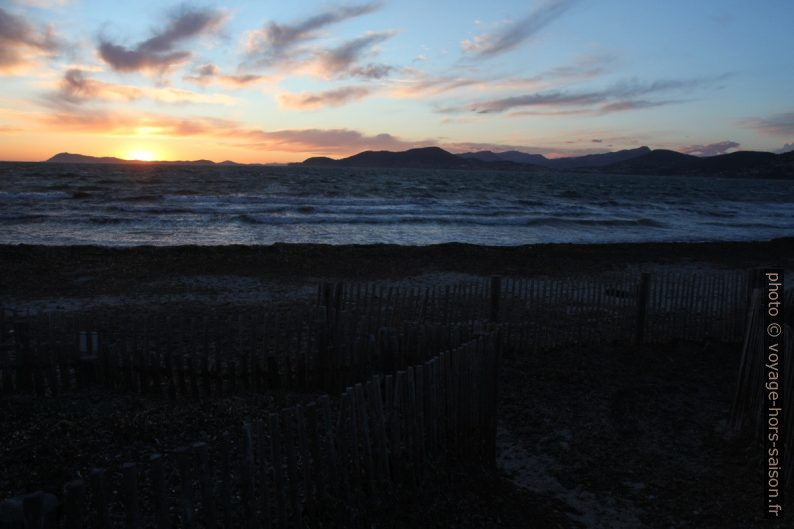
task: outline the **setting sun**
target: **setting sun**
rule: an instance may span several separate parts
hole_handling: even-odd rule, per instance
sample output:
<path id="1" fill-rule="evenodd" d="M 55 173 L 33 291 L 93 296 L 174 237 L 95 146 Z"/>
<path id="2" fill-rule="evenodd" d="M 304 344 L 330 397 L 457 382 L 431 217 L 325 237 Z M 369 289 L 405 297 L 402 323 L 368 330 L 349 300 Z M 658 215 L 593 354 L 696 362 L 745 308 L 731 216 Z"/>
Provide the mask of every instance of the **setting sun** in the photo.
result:
<path id="1" fill-rule="evenodd" d="M 152 151 L 143 149 L 134 149 L 129 151 L 125 158 L 129 160 L 148 161 L 152 161 L 156 159 Z"/>

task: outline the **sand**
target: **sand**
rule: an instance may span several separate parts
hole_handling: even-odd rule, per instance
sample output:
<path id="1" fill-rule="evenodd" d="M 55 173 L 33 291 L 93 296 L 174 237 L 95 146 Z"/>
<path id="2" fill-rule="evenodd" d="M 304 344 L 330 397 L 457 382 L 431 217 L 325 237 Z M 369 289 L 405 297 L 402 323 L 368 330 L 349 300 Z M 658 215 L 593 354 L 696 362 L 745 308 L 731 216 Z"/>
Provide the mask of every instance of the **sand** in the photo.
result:
<path id="1" fill-rule="evenodd" d="M 196 246 L 116 248 L 85 246 L 0 245 L 0 302 L 7 308 L 26 310 L 75 310 L 99 306 L 175 304 L 208 305 L 269 305 L 310 298 L 321 281 L 373 281 L 419 286 L 461 282 L 469 279 L 494 275 L 515 276 L 581 276 L 623 273 L 627 271 L 685 271 L 766 267 L 794 269 L 794 238 L 762 242 L 605 244 L 595 245 L 551 244 L 510 247 L 491 247 L 461 244 L 421 246 L 373 245 L 342 246 L 277 244 L 269 246 Z"/>

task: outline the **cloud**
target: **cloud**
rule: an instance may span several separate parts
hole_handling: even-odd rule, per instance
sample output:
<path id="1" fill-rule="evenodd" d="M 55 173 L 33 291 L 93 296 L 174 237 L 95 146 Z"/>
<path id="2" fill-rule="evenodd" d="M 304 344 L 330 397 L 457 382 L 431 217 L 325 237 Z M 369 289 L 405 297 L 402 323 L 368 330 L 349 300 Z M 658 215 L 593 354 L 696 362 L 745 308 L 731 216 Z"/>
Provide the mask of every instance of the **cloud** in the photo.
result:
<path id="1" fill-rule="evenodd" d="M 215 83 L 220 84 L 229 88 L 239 88 L 258 83 L 272 80 L 272 78 L 264 76 L 251 74 L 239 75 L 230 75 L 222 74 L 218 66 L 211 64 L 204 64 L 197 69 L 194 75 L 190 75 L 182 77 L 186 81 L 196 83 L 204 86 Z"/>
<path id="2" fill-rule="evenodd" d="M 49 112 L 38 117 L 38 121 L 46 126 L 48 130 L 91 133 L 103 135 L 138 135 L 171 137 L 192 136 L 206 134 L 222 134 L 237 127 L 236 122 L 214 118 L 183 118 L 147 113 L 134 113 L 96 109 L 66 109 L 54 112 Z"/>
<path id="3" fill-rule="evenodd" d="M 588 106 L 604 104 L 600 109 L 590 109 L 595 113 L 606 113 L 638 109 L 684 102 L 686 100 L 638 100 L 637 97 L 666 92 L 677 92 L 686 93 L 700 87 L 712 84 L 717 80 L 725 79 L 725 75 L 695 79 L 667 80 L 659 80 L 648 83 L 644 83 L 634 80 L 619 82 L 605 89 L 586 92 L 556 91 L 540 92 L 477 102 L 468 105 L 469 110 L 479 113 L 494 113 L 503 112 L 518 107 L 541 107 Z"/>
<path id="4" fill-rule="evenodd" d="M 297 94 L 283 94 L 279 96 L 279 100 L 282 105 L 289 108 L 304 109 L 312 109 L 333 106 L 340 106 L 356 100 L 360 100 L 373 92 L 371 88 L 359 86 L 348 86 L 321 92 L 304 92 Z"/>
<path id="5" fill-rule="evenodd" d="M 352 68 L 347 72 L 350 77 L 355 77 L 367 79 L 380 79 L 389 76 L 394 71 L 394 67 L 383 64 L 369 64 Z"/>
<path id="6" fill-rule="evenodd" d="M 41 56 L 53 56 L 59 50 L 60 45 L 52 26 L 41 28 L 36 28 L 27 20 L 21 16 L 15 15 L 0 7 L 0 73 L 11 73 L 18 68 L 26 65 L 36 57 Z"/>
<path id="7" fill-rule="evenodd" d="M 767 135 L 776 136 L 794 136 L 794 111 L 790 112 L 784 112 L 764 118 L 748 118 L 740 121 L 739 125 L 746 128 L 750 128 Z"/>
<path id="8" fill-rule="evenodd" d="M 333 77 L 348 73 L 361 56 L 375 45 L 393 36 L 394 32 L 388 31 L 386 32 L 373 32 L 361 37 L 346 42 L 338 47 L 326 50 L 320 53 L 318 59 L 318 65 L 321 72 L 327 77 Z M 371 65 L 367 68 L 359 68 L 355 70 L 356 74 L 363 77 L 370 77 L 379 78 L 387 75 L 390 70 L 389 66 L 379 66 Z"/>
<path id="9" fill-rule="evenodd" d="M 467 73 L 460 75 L 431 75 L 415 68 L 402 68 L 403 78 L 394 80 L 391 90 L 393 96 L 410 98 L 417 97 L 432 96 L 465 88 L 471 88 L 479 91 L 536 90 L 565 83 L 597 77 L 606 72 L 615 61 L 615 57 L 605 54 L 590 54 L 579 57 L 571 64 L 556 67 L 530 77 L 520 77 L 501 75 L 480 76 L 475 73 Z M 449 111 L 465 112 L 466 108 L 461 106 L 455 110 L 448 106 Z"/>
<path id="10" fill-rule="evenodd" d="M 437 144 L 434 140 L 407 141 L 386 133 L 368 135 L 358 131 L 347 129 L 292 129 L 294 130 L 264 131 L 249 131 L 247 137 L 255 142 L 243 144 L 248 147 L 270 150 L 278 150 L 330 155 L 343 155 L 355 153 L 364 150 L 400 150 Z"/>
<path id="11" fill-rule="evenodd" d="M 143 88 L 104 82 L 86 76 L 84 72 L 78 69 L 69 69 L 64 75 L 56 92 L 48 96 L 49 100 L 55 104 L 80 105 L 86 102 L 103 101 L 133 101 L 146 98 L 163 103 L 194 103 L 231 105 L 236 103 L 235 99 L 229 96 L 221 94 L 201 94 L 187 90 L 171 87 Z"/>
<path id="12" fill-rule="evenodd" d="M 176 49 L 177 45 L 194 37 L 215 32 L 222 26 L 226 18 L 225 14 L 219 11 L 196 9 L 184 7 L 171 14 L 165 27 L 146 40 L 131 48 L 113 43 L 105 38 L 101 38 L 98 51 L 101 58 L 117 71 L 156 71 L 163 72 L 176 65 L 186 62 L 193 55 L 187 50 Z"/>
<path id="13" fill-rule="evenodd" d="M 622 100 L 604 105 L 595 112 L 599 114 L 606 114 L 625 111 L 644 109 L 686 102 L 688 100 L 661 100 L 657 101 L 639 100 Z"/>
<path id="14" fill-rule="evenodd" d="M 555 106 L 590 105 L 602 102 L 607 98 L 604 94 L 599 92 L 579 93 L 568 93 L 560 91 L 553 92 L 537 93 L 503 98 L 475 103 L 469 106 L 470 110 L 479 113 L 487 113 L 502 112 L 516 107 L 537 106 Z"/>
<path id="15" fill-rule="evenodd" d="M 677 150 L 684 153 L 699 156 L 705 156 L 703 157 L 714 156 L 724 154 L 729 150 L 739 147 L 740 143 L 732 141 L 723 141 L 706 145 L 693 145 L 681 147 Z"/>
<path id="16" fill-rule="evenodd" d="M 345 6 L 323 12 L 290 25 L 271 22 L 261 28 L 248 33 L 246 43 L 247 62 L 259 67 L 268 67 L 292 61 L 305 52 L 300 46 L 318 37 L 318 31 L 328 26 L 370 13 L 380 8 L 380 2 L 373 2 L 364 4 Z"/>
<path id="17" fill-rule="evenodd" d="M 466 88 L 470 88 L 481 91 L 492 90 L 521 89 L 536 88 L 542 83 L 538 77 L 530 78 L 507 77 L 501 76 L 483 77 L 463 75 L 429 75 L 424 72 L 413 69 L 403 69 L 404 78 L 394 80 L 390 88 L 390 92 L 394 97 L 411 98 L 433 96 Z M 456 112 L 465 111 L 465 108 L 457 108 Z"/>
<path id="18" fill-rule="evenodd" d="M 461 41 L 461 47 L 464 52 L 480 57 L 491 57 L 512 50 L 528 39 L 532 37 L 567 11 L 578 0 L 547 0 L 521 20 L 506 25 L 495 32 L 481 34 L 469 40 Z"/>
<path id="19" fill-rule="evenodd" d="M 790 143 L 786 143 L 783 147 L 774 151 L 775 153 L 780 154 L 786 153 L 792 151 L 794 151 L 794 142 Z"/>
<path id="20" fill-rule="evenodd" d="M 47 8 L 59 6 L 63 6 L 69 3 L 72 0 L 16 0 L 16 3 L 41 8 Z"/>

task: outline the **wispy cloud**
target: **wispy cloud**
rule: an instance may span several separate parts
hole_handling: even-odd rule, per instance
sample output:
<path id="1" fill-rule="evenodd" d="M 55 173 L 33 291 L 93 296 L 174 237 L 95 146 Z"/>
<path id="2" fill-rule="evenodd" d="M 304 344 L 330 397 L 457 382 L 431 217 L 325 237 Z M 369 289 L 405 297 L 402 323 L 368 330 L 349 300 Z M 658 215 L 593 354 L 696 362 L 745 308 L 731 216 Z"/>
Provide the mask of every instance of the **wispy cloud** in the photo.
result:
<path id="1" fill-rule="evenodd" d="M 101 58 L 114 69 L 120 71 L 152 71 L 163 72 L 176 65 L 186 62 L 192 55 L 189 50 L 177 49 L 178 45 L 189 39 L 219 31 L 227 16 L 221 11 L 183 7 L 169 15 L 166 26 L 147 39 L 131 48 L 114 43 L 104 37 L 100 38 L 98 51 Z"/>
<path id="2" fill-rule="evenodd" d="M 743 119 L 738 124 L 743 127 L 753 129 L 761 133 L 773 136 L 779 136 L 790 137 L 794 136 L 794 111 L 789 112 L 783 112 L 763 118 L 756 117 Z"/>
<path id="3" fill-rule="evenodd" d="M 354 153 L 364 150 L 400 150 L 437 144 L 435 140 L 408 141 L 386 133 L 370 135 L 358 131 L 347 129 L 293 129 L 291 130 L 263 131 L 243 131 L 252 142 L 243 144 L 247 147 L 269 150 L 276 150 L 311 153 L 321 155 L 345 155 Z"/>
<path id="4" fill-rule="evenodd" d="M 732 149 L 739 147 L 740 143 L 733 141 L 726 140 L 706 145 L 692 145 L 680 147 L 678 151 L 688 154 L 707 157 L 723 154 Z"/>
<path id="5" fill-rule="evenodd" d="M 21 15 L 15 15 L 0 7 L 0 73 L 11 73 L 29 64 L 35 58 L 42 55 L 49 56 L 53 55 L 59 50 L 60 44 L 52 26 L 37 28 Z"/>
<path id="6" fill-rule="evenodd" d="M 607 73 L 616 60 L 612 55 L 602 54 L 587 54 L 579 57 L 571 63 L 552 68 L 533 76 L 519 77 L 514 75 L 493 73 L 488 75 L 478 74 L 477 69 L 447 74 L 430 74 L 415 68 L 402 68 L 401 77 L 393 80 L 391 91 L 394 96 L 408 98 L 433 96 L 462 89 L 469 89 L 483 92 L 487 91 L 530 90 L 535 91 L 555 86 L 567 85 L 573 82 L 593 79 Z M 464 107 L 457 111 L 465 111 Z"/>
<path id="7" fill-rule="evenodd" d="M 573 106 L 588 107 L 592 111 L 598 113 L 606 113 L 647 108 L 684 102 L 684 99 L 649 100 L 637 98 L 660 93 L 688 93 L 698 88 L 713 85 L 716 81 L 724 79 L 725 75 L 695 79 L 661 80 L 646 83 L 635 80 L 622 81 L 605 89 L 580 92 L 559 90 L 526 94 L 476 102 L 469 104 L 467 109 L 479 113 L 501 113 L 515 108 L 530 107 L 560 107 Z M 600 104 L 604 104 L 598 108 L 591 108 Z"/>
<path id="8" fill-rule="evenodd" d="M 239 75 L 235 75 L 223 74 L 217 65 L 213 64 L 205 64 L 196 69 L 193 75 L 187 75 L 183 77 L 184 80 L 204 86 L 212 84 L 219 84 L 231 88 L 240 88 L 261 82 L 266 82 L 272 80 L 272 78 L 260 75 L 251 74 Z"/>
<path id="9" fill-rule="evenodd" d="M 279 95 L 279 100 L 282 105 L 289 108 L 302 109 L 313 109 L 331 106 L 340 106 L 356 100 L 359 100 L 369 95 L 373 92 L 372 88 L 361 86 L 348 86 L 321 92 L 305 92 L 297 94 L 291 94 L 287 93 Z"/>
<path id="10" fill-rule="evenodd" d="M 307 51 L 301 46 L 318 37 L 318 32 L 323 28 L 360 16 L 370 13 L 380 8 L 379 1 L 356 5 L 344 6 L 328 10 L 292 24 L 281 24 L 271 21 L 261 28 L 247 33 L 246 44 L 247 62 L 252 65 L 262 67 L 269 67 L 292 62 Z"/>
<path id="11" fill-rule="evenodd" d="M 318 65 L 321 73 L 327 77 L 334 77 L 346 74 L 362 77 L 379 78 L 386 76 L 391 71 L 391 67 L 384 65 L 368 65 L 364 67 L 353 67 L 363 55 L 379 43 L 395 35 L 394 31 L 384 31 L 382 32 L 372 32 L 368 34 L 346 42 L 340 46 L 322 51 L 318 57 Z"/>
<path id="12" fill-rule="evenodd" d="M 522 19 L 508 24 L 493 32 L 481 34 L 473 38 L 462 41 L 461 46 L 464 52 L 480 57 L 492 57 L 511 50 L 535 35 L 566 12 L 575 4 L 578 0 L 547 0 Z"/>
<path id="13" fill-rule="evenodd" d="M 604 105 L 595 111 L 597 114 L 607 114 L 619 112 L 644 109 L 682 103 L 686 102 L 689 100 L 681 99 L 676 99 L 672 100 L 659 100 L 655 101 L 641 100 L 623 100 L 610 103 Z"/>
<path id="14" fill-rule="evenodd" d="M 47 8 L 68 5 L 72 0 L 14 0 L 19 4 L 42 8 Z"/>
<path id="15" fill-rule="evenodd" d="M 571 93 L 560 91 L 552 91 L 554 92 L 536 93 L 502 98 L 473 103 L 469 106 L 470 110 L 479 113 L 499 113 L 516 107 L 579 106 L 590 105 L 603 102 L 608 97 L 602 92 L 591 92 Z"/>
<path id="16" fill-rule="evenodd" d="M 138 87 L 105 82 L 88 77 L 83 71 L 76 69 L 69 69 L 64 75 L 58 86 L 58 90 L 48 96 L 48 100 L 58 105 L 79 105 L 89 102 L 133 101 L 145 98 L 164 103 L 194 103 L 231 105 L 235 103 L 235 99 L 224 94 L 202 94 L 183 89 L 171 87 Z"/>

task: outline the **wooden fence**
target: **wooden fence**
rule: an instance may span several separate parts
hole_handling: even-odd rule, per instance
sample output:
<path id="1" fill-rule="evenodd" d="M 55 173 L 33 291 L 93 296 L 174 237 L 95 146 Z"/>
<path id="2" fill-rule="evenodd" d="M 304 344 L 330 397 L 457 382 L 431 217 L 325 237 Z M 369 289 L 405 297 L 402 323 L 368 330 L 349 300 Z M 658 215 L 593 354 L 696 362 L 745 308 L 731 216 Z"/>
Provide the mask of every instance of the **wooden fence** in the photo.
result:
<path id="1" fill-rule="evenodd" d="M 60 499 L 39 492 L 0 506 L 6 513 L 18 507 L 21 528 L 54 528 L 208 528 L 367 527 L 368 511 L 392 498 L 396 487 L 415 487 L 426 473 L 437 466 L 464 462 L 493 467 L 495 454 L 498 335 L 487 335 L 387 376 L 375 375 L 347 388 L 336 402 L 326 395 L 311 403 L 253 419 L 219 445 L 199 442 L 111 469 L 93 469 L 65 485 Z"/>
<path id="2" fill-rule="evenodd" d="M 74 321 L 60 321 L 51 314 L 35 316 L 17 321 L 9 328 L 13 331 L 13 345 L 0 352 L 0 394 L 33 393 L 42 396 L 54 396 L 64 392 L 98 387 L 127 392 L 175 397 L 203 397 L 276 389 L 341 391 L 344 387 L 375 373 L 389 372 L 420 362 L 439 351 L 453 347 L 487 331 L 488 322 L 444 323 L 399 322 L 399 327 L 380 327 L 374 334 L 369 331 L 370 322 L 361 320 L 353 313 L 340 313 L 326 319 L 282 321 L 265 314 L 254 320 L 252 313 L 213 321 L 206 318 L 166 319 L 162 322 L 124 321 L 125 325 L 93 326 L 77 332 Z"/>
<path id="3" fill-rule="evenodd" d="M 478 320 L 496 321 L 507 324 L 506 341 L 525 350 L 547 350 L 582 343 L 607 342 L 661 342 L 711 339 L 729 342 L 740 342 L 743 336 L 745 316 L 748 308 L 750 287 L 755 271 L 711 271 L 694 273 L 667 272 L 626 274 L 588 278 L 494 278 L 437 287 L 387 287 L 376 284 L 325 284 L 318 288 L 317 302 L 331 311 L 355 312 L 378 321 L 415 321 L 456 322 Z"/>
<path id="4" fill-rule="evenodd" d="M 14 339 L 0 342 L 0 395 L 27 392 L 53 395 L 76 388 L 98 386 L 143 393 L 196 396 L 269 389 L 319 389 L 336 392 L 369 374 L 396 370 L 476 336 L 487 321 L 504 323 L 505 346 L 518 352 L 545 351 L 583 344 L 661 342 L 690 339 L 741 342 L 754 272 L 717 272 L 626 274 L 593 278 L 496 278 L 438 287 L 402 287 L 373 284 L 319 284 L 316 303 L 287 312 L 241 311 L 209 315 L 172 315 L 99 321 L 53 313 L 14 318 Z"/>

